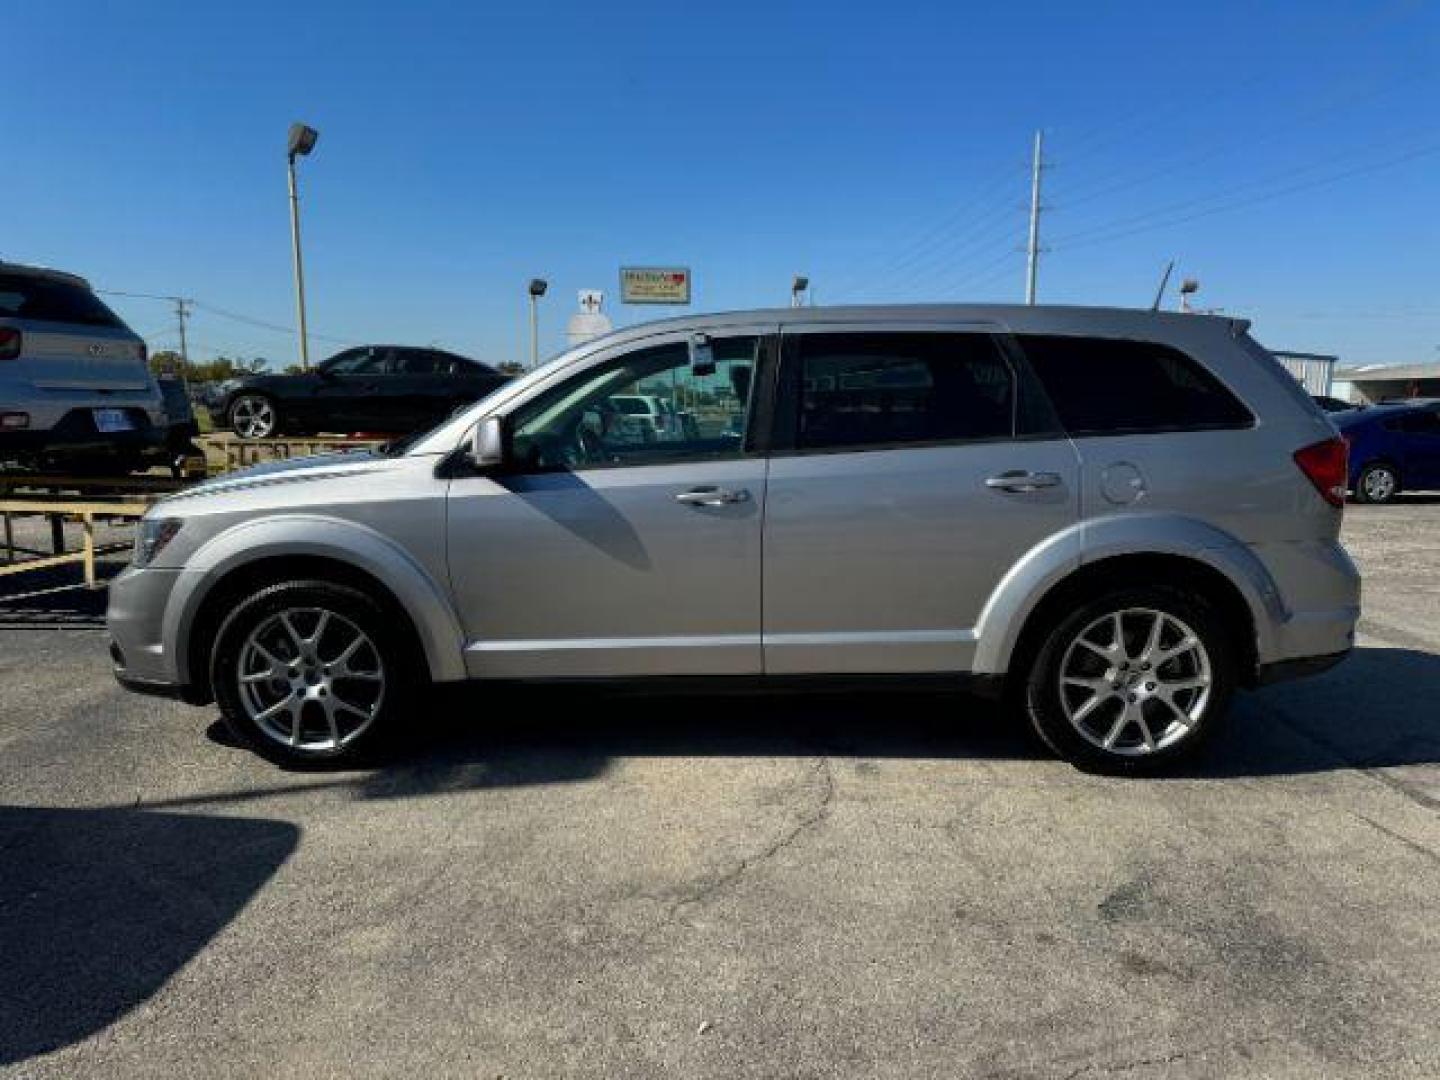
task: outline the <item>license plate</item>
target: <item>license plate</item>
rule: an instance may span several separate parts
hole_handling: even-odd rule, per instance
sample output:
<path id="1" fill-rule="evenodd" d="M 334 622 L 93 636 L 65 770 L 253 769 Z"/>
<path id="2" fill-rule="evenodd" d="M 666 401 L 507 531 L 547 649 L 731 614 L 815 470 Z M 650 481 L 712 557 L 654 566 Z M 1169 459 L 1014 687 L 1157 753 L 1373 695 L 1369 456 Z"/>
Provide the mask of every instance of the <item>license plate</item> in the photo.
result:
<path id="1" fill-rule="evenodd" d="M 93 409 L 92 413 L 97 431 L 101 433 L 110 433 L 134 430 L 134 424 L 128 413 L 122 409 Z"/>

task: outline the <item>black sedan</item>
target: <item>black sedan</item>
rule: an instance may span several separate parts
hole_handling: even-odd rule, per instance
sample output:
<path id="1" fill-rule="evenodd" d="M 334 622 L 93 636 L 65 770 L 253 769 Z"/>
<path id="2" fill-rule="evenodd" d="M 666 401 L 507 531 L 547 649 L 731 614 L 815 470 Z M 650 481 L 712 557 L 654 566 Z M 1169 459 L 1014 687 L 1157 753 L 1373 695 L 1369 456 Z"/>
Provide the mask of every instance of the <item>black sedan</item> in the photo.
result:
<path id="1" fill-rule="evenodd" d="M 459 407 L 486 396 L 508 378 L 487 365 L 438 349 L 370 344 L 342 351 L 306 373 L 287 375 L 257 374 L 224 383 L 219 412 L 225 423 L 241 438 L 254 439 L 296 434 L 377 432 L 402 435 L 434 426 Z"/>

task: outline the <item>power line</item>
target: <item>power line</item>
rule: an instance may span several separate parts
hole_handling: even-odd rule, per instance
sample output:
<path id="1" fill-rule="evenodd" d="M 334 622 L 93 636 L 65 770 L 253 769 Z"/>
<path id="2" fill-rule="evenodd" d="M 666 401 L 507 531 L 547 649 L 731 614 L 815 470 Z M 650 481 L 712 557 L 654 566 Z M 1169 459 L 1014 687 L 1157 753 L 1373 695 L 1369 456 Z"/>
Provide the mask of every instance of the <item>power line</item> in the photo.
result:
<path id="1" fill-rule="evenodd" d="M 914 240 L 892 254 L 870 275 L 862 269 L 855 270 L 827 289 L 831 296 L 843 296 L 852 294 L 865 283 L 866 278 L 882 277 L 899 272 L 915 262 L 929 257 L 937 246 L 944 246 L 948 237 L 954 239 L 953 231 L 958 227 L 966 235 L 974 230 L 978 221 L 987 220 L 989 215 L 984 215 L 979 219 L 969 216 L 974 209 L 990 202 L 992 196 L 1010 181 L 1016 169 L 1015 165 L 1007 165 L 997 174 L 992 174 L 991 182 L 981 186 L 978 194 L 956 206 L 918 234 Z"/>
<path id="2" fill-rule="evenodd" d="M 1354 177 L 1386 169 L 1440 151 L 1440 144 L 1433 144 L 1387 160 L 1265 192 L 1247 198 L 1230 201 L 1174 217 L 1164 217 L 1166 213 L 1212 200 L 1216 196 L 1208 196 L 1173 205 L 1167 209 L 1116 221 L 1063 237 L 1054 246 L 1067 249 L 1101 243 L 1242 208 Z M 1157 221 L 1147 220 L 1158 216 L 1162 219 Z M 1107 227 L 1115 230 L 1106 233 Z M 1273 179 L 1262 183 L 1274 183 Z"/>
<path id="3" fill-rule="evenodd" d="M 218 316 L 266 330 L 291 336 L 297 336 L 298 332 L 295 328 L 271 322 L 216 306 L 203 301 L 166 294 L 159 294 L 111 289 L 96 289 L 96 293 L 132 298 L 159 300 L 177 304 L 183 303 Z M 321 335 L 310 331 L 310 337 L 340 345 L 357 344 L 354 339 Z"/>
<path id="4" fill-rule="evenodd" d="M 231 320 L 275 332 L 298 337 L 298 332 L 295 328 L 273 323 L 250 316 L 220 308 L 205 302 L 195 301 L 197 308 Z M 318 334 L 313 331 L 307 331 L 309 337 L 342 345 L 349 345 L 357 343 L 352 339 L 342 338 Z"/>

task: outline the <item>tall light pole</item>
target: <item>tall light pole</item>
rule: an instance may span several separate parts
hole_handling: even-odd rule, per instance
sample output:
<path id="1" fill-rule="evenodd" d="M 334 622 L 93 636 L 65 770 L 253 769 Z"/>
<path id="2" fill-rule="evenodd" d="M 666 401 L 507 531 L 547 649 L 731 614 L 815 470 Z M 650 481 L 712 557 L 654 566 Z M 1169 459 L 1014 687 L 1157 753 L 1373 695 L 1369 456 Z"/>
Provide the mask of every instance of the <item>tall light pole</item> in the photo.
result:
<path id="1" fill-rule="evenodd" d="M 302 367 L 306 369 L 310 367 L 309 359 L 303 267 L 301 248 L 297 183 L 295 165 L 296 157 L 310 154 L 318 138 L 318 130 L 297 121 L 290 126 L 287 144 L 287 168 L 290 208 L 290 214 L 300 350 Z"/>
<path id="2" fill-rule="evenodd" d="M 548 283 L 545 279 L 533 278 L 528 285 L 530 324 L 530 367 L 533 371 L 538 366 L 538 299 L 544 296 L 548 287 Z"/>

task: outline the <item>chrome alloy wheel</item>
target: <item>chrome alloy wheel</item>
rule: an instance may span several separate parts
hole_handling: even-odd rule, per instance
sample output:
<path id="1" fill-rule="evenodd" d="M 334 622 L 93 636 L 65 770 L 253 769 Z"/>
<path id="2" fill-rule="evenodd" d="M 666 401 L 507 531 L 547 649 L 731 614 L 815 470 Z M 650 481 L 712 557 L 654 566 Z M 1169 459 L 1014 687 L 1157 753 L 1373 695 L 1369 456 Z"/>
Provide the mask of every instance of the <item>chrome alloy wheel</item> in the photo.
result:
<path id="1" fill-rule="evenodd" d="M 1171 614 L 1148 608 L 1131 608 L 1101 616 L 1080 632 L 1068 647 L 1060 667 L 1060 698 L 1068 721 L 1084 739 L 1108 753 L 1133 757 L 1154 753 L 1185 739 L 1199 723 L 1211 698 L 1212 674 L 1209 655 L 1198 635 L 1188 625 Z"/>
<path id="2" fill-rule="evenodd" d="M 1387 502 L 1396 492 L 1396 479 L 1394 473 L 1389 469 L 1382 466 L 1367 470 L 1362 480 L 1364 493 L 1369 500 L 1376 502 Z"/>
<path id="3" fill-rule="evenodd" d="M 372 640 L 352 622 L 335 612 L 314 608 L 286 609 L 263 620 L 252 630 L 241 647 L 237 671 L 241 703 L 251 721 L 265 736 L 292 750 L 321 755 L 338 753 L 370 727 L 383 704 L 386 685 L 384 664 Z"/>
<path id="4" fill-rule="evenodd" d="M 236 433 L 245 438 L 265 438 L 274 434 L 276 429 L 276 411 L 270 400 L 258 395 L 243 395 L 233 403 L 230 414 L 232 426 Z"/>

